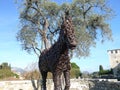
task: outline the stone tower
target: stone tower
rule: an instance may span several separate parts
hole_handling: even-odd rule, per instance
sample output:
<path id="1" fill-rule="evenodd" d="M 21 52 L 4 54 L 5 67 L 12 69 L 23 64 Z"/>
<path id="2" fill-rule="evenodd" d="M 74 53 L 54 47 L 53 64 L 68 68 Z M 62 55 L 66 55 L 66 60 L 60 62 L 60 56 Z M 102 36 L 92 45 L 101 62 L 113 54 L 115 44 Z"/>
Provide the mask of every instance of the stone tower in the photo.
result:
<path id="1" fill-rule="evenodd" d="M 113 69 L 114 77 L 116 77 L 120 76 L 120 49 L 114 49 L 112 50 L 108 50 L 109 57 L 110 63 L 110 67 Z"/>

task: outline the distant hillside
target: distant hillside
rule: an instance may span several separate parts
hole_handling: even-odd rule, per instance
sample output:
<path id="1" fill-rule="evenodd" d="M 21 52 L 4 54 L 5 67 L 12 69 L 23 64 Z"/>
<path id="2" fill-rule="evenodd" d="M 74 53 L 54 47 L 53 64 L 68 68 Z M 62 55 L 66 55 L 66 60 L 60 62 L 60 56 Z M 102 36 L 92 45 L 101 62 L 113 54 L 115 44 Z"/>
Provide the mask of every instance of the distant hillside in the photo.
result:
<path id="1" fill-rule="evenodd" d="M 22 74 L 27 71 L 24 70 L 24 69 L 16 67 L 12 67 L 11 70 L 18 73 Z"/>

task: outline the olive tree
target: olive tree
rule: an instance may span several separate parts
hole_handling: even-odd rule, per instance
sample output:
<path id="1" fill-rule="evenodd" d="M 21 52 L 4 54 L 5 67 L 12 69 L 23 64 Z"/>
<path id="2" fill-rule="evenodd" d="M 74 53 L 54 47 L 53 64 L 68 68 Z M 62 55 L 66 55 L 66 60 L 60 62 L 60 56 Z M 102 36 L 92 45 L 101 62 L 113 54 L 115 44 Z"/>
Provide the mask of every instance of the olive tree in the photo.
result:
<path id="1" fill-rule="evenodd" d="M 113 17 L 113 11 L 109 6 L 109 1 L 107 0 L 76 0 L 70 1 L 68 0 L 68 3 L 64 2 L 60 4 L 56 1 L 48 0 L 20 0 L 18 2 L 20 13 L 20 21 L 21 27 L 17 34 L 17 40 L 20 41 L 23 49 L 29 52 L 33 51 L 35 53 L 39 56 L 42 50 L 46 48 L 48 48 L 57 40 L 59 31 L 61 29 L 61 25 L 64 17 L 64 12 L 69 9 L 69 13 L 72 18 L 76 35 L 78 45 L 74 51 L 75 52 L 74 55 L 78 56 L 76 57 L 88 56 L 90 52 L 90 47 L 92 47 L 96 45 L 96 41 L 97 39 L 103 42 L 106 40 L 111 40 L 112 38 L 112 34 L 108 21 L 109 20 Z"/>

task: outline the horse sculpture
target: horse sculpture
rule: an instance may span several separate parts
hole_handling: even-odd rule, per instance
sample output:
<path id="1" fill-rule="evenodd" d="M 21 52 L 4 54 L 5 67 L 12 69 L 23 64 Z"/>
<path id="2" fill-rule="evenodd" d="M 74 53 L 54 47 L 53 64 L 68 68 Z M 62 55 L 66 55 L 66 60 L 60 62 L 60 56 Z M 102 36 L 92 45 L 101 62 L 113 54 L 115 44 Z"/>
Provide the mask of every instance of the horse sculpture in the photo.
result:
<path id="1" fill-rule="evenodd" d="M 69 53 L 69 49 L 73 50 L 76 46 L 77 42 L 76 44 L 74 29 L 73 27 L 72 20 L 66 11 L 65 15 L 65 19 L 64 19 L 62 24 L 61 27 L 59 34 L 59 38 L 58 38 L 57 42 L 54 42 L 56 43 L 52 45 L 49 49 L 45 49 L 41 54 L 39 58 L 39 67 L 42 77 L 43 80 L 42 85 L 42 90 L 46 90 L 46 82 L 47 74 L 48 72 L 52 72 L 54 85 L 54 90 L 61 90 L 62 86 L 61 85 L 61 80 L 60 80 L 62 73 L 63 73 L 65 80 L 65 86 L 64 90 L 69 90 L 70 86 L 70 62 Z"/>

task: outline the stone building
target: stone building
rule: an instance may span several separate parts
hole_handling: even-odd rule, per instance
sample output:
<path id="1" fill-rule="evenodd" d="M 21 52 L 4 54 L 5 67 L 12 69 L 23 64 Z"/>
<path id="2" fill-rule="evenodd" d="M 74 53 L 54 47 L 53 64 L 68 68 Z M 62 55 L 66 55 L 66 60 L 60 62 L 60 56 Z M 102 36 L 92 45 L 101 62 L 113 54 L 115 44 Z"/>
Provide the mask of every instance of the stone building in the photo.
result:
<path id="1" fill-rule="evenodd" d="M 110 63 L 110 67 L 113 69 L 114 77 L 120 77 L 120 49 L 114 49 L 112 50 L 108 50 L 109 57 Z"/>

